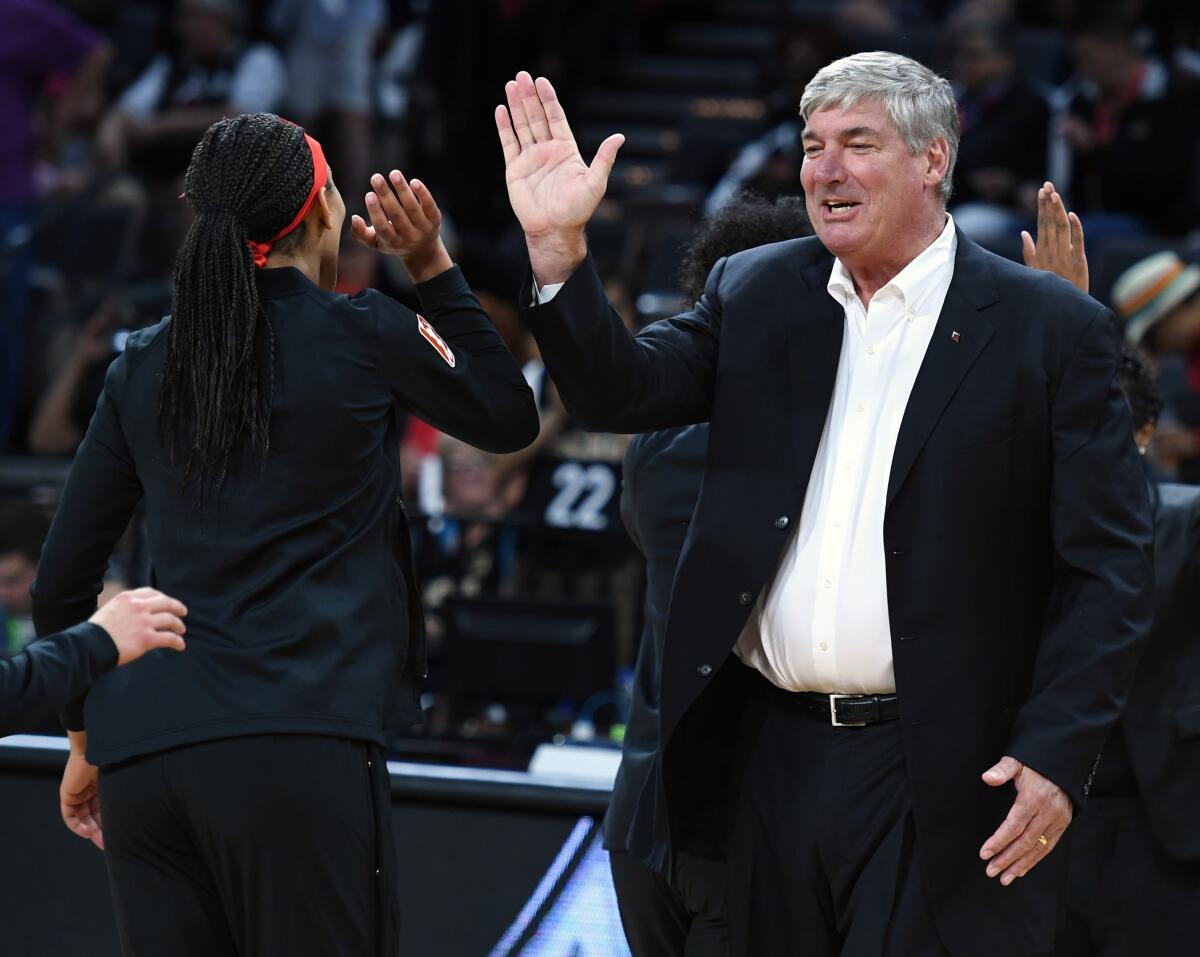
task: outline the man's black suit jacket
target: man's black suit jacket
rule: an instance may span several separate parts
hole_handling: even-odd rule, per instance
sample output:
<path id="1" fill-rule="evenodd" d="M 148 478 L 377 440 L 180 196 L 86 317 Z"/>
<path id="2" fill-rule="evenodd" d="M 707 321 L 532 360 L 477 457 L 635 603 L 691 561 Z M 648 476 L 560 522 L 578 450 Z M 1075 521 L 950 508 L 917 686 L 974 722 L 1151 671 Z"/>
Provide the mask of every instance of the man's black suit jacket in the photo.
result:
<path id="1" fill-rule="evenodd" d="M 1200 735 L 1200 487 L 1167 484 L 1158 487 L 1154 511 L 1155 596 L 1153 622 L 1115 742 L 1124 747 L 1154 834 L 1166 854 L 1177 859 L 1200 861 Z M 1102 762 L 1109 756 L 1107 746 Z"/>
<path id="2" fill-rule="evenodd" d="M 1055 854 L 1008 889 L 987 878 L 977 852 L 1011 807 L 1013 788 L 989 789 L 979 775 L 1007 753 L 1056 782 L 1081 804 L 1107 731 L 1119 715 L 1148 623 L 1151 597 L 1151 521 L 1126 403 L 1113 378 L 1119 347 L 1112 314 L 1065 282 L 990 255 L 959 233 L 953 280 L 902 420 L 890 476 L 884 530 L 888 603 L 909 780 L 927 887 L 943 940 L 953 952 L 975 954 L 1039 953 L 1052 948 L 1066 854 Z M 797 523 L 836 377 L 846 316 L 826 290 L 833 256 L 813 237 L 749 250 L 718 262 L 695 309 L 630 337 L 607 302 L 593 264 L 584 263 L 550 302 L 525 312 L 568 411 L 586 428 L 639 433 L 710 419 L 711 437 L 704 482 L 671 597 L 662 674 L 660 795 L 675 843 L 688 831 L 689 781 L 697 767 L 723 766 L 730 756 L 715 744 L 732 716 L 722 666 Z"/>

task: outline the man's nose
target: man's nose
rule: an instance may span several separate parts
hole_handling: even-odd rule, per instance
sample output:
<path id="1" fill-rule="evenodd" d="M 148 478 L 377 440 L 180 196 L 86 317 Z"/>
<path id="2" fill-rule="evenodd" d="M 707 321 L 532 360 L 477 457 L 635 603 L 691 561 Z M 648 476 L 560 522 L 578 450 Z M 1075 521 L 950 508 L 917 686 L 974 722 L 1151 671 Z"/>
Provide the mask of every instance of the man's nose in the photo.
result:
<path id="1" fill-rule="evenodd" d="M 843 167 L 840 161 L 840 157 L 830 151 L 825 151 L 813 161 L 813 171 L 815 181 L 821 184 L 828 184 L 841 182 L 845 179 Z"/>

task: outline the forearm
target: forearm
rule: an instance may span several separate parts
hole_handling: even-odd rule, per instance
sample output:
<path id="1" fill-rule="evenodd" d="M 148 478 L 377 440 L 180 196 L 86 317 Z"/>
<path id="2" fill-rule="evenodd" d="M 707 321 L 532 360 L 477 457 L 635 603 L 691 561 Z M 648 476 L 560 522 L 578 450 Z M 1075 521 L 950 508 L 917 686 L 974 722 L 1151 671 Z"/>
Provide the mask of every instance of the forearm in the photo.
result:
<path id="1" fill-rule="evenodd" d="M 117 648 L 103 628 L 88 624 L 34 642 L 24 651 L 8 660 L 0 661 L 0 734 L 13 733 L 23 728 L 35 728 L 45 725 L 67 701 L 82 696 L 95 680 L 117 664 Z M 78 747 L 86 747 L 86 736 L 79 735 Z M 73 735 L 72 748 L 78 744 Z"/>
<path id="2" fill-rule="evenodd" d="M 452 268 L 454 264 L 440 236 L 434 245 L 410 255 L 400 257 L 414 285 L 426 283 Z"/>
<path id="3" fill-rule="evenodd" d="M 587 258 L 588 250 L 585 232 L 580 229 L 537 236 L 526 235 L 526 239 L 533 278 L 539 288 L 565 282 Z"/>
<path id="4" fill-rule="evenodd" d="M 68 454 L 74 451 L 82 437 L 82 431 L 71 422 L 71 411 L 85 367 L 83 359 L 77 354 L 72 356 L 61 375 L 57 377 L 51 389 L 38 406 L 29 430 L 28 441 L 32 451 L 42 454 Z"/>
<path id="5" fill-rule="evenodd" d="M 235 112 L 230 106 L 223 105 L 216 107 L 196 107 L 173 109 L 145 120 L 131 120 L 131 141 L 136 145 L 143 145 L 162 140 L 195 140 L 214 123 Z"/>

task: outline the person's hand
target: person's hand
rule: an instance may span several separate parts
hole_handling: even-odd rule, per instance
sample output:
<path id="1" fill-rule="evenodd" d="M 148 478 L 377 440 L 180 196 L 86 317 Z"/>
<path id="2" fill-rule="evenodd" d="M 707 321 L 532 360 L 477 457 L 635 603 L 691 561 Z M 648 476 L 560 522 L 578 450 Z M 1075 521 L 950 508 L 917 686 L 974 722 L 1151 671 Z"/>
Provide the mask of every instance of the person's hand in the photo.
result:
<path id="1" fill-rule="evenodd" d="M 1021 234 L 1025 264 L 1031 268 L 1052 272 L 1071 282 L 1085 293 L 1089 292 L 1089 273 L 1081 221 L 1074 212 L 1067 213 L 1061 197 L 1048 180 L 1038 191 L 1037 236 L 1036 242 L 1024 229 Z"/>
<path id="2" fill-rule="evenodd" d="M 102 851 L 104 846 L 98 790 L 98 768 L 88 763 L 83 752 L 72 749 L 66 764 L 60 788 L 60 810 L 63 822 L 72 833 L 91 842 Z"/>
<path id="3" fill-rule="evenodd" d="M 1060 787 L 1010 756 L 1004 756 L 1001 761 L 981 776 L 988 786 L 999 787 L 1011 781 L 1015 784 L 1018 796 L 1005 820 L 981 848 L 979 857 L 988 862 L 986 872 L 989 877 L 998 877 L 1004 886 L 1025 875 L 1053 850 L 1071 822 L 1073 811 L 1070 799 Z"/>
<path id="4" fill-rule="evenodd" d="M 364 196 L 370 225 L 359 215 L 352 216 L 351 229 L 353 237 L 365 246 L 401 258 L 414 283 L 427 281 L 453 265 L 441 239 L 441 213 L 428 188 L 419 180 L 407 181 L 401 171 L 393 169 L 387 178 L 377 172 L 371 178 L 372 191 Z"/>
<path id="5" fill-rule="evenodd" d="M 135 660 L 148 651 L 159 648 L 168 648 L 183 652 L 185 645 L 182 635 L 187 631 L 182 619 L 188 612 L 182 603 L 151 588 L 141 588 L 120 593 L 96 612 L 89 620 L 103 628 L 111 637 L 119 652 L 118 665 L 125 665 Z"/>
<path id="6" fill-rule="evenodd" d="M 75 357 L 78 362 L 88 364 L 108 359 L 113 354 L 112 338 L 115 309 L 113 302 L 107 300 L 90 316 L 81 329 L 75 344 Z"/>
<path id="7" fill-rule="evenodd" d="M 507 187 L 512 208 L 525 233 L 535 277 L 540 286 L 565 281 L 587 254 L 583 229 L 603 197 L 615 158 L 624 138 L 620 133 L 605 138 L 590 166 L 584 162 L 552 84 L 542 76 L 535 80 L 524 70 L 505 86 L 507 106 L 496 107 L 495 118 L 503 151 Z"/>

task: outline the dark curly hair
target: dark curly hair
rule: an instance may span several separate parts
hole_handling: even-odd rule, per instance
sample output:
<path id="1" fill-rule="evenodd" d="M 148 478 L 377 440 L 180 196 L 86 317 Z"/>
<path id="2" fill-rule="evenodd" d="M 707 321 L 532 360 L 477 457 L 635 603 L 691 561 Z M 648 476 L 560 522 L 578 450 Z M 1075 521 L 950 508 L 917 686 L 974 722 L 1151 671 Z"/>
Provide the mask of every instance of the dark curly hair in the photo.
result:
<path id="1" fill-rule="evenodd" d="M 1124 342 L 1120 359 L 1116 372 L 1116 379 L 1130 407 L 1135 433 L 1149 423 L 1158 423 L 1164 403 L 1155 373 L 1144 355 L 1133 345 Z"/>
<path id="2" fill-rule="evenodd" d="M 680 268 L 678 280 L 686 309 L 699 300 L 710 272 L 720 258 L 754 247 L 812 234 L 803 197 L 783 196 L 773 202 L 756 193 L 743 192 L 723 206 L 704 221 L 699 232 L 686 249 Z"/>
<path id="3" fill-rule="evenodd" d="M 159 429 L 172 464 L 182 465 L 184 489 L 195 476 L 201 489 L 219 488 L 226 474 L 231 453 L 241 437 L 248 434 L 254 450 L 264 461 L 270 446 L 271 399 L 274 385 L 274 333 L 260 306 L 249 240 L 267 241 L 288 225 L 304 203 L 313 185 L 314 167 L 302 129 L 271 114 L 257 113 L 220 120 L 207 130 L 195 148 L 185 178 L 186 197 L 197 215 L 176 258 L 172 309 L 158 411 Z M 299 228 L 275 244 L 275 250 L 285 251 L 299 243 Z"/>

